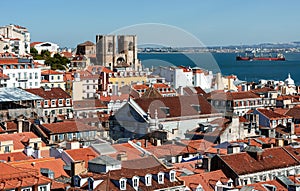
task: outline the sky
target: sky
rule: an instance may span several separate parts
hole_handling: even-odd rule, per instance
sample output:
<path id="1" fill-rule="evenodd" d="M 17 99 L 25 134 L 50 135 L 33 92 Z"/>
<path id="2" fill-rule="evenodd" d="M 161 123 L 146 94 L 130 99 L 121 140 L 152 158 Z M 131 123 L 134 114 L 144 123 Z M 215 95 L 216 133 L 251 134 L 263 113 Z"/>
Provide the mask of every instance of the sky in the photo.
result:
<path id="1" fill-rule="evenodd" d="M 56 43 L 61 47 L 68 47 L 73 48 L 78 44 L 88 40 L 95 41 L 96 34 L 108 34 L 121 28 L 131 27 L 134 34 L 134 26 L 145 26 L 145 23 L 156 23 L 156 26 L 151 25 L 138 34 L 138 38 L 146 42 L 150 42 L 154 39 L 146 39 L 148 35 L 142 36 L 147 33 L 152 34 L 151 38 L 173 37 L 178 39 L 178 46 L 183 45 L 186 38 L 181 38 L 181 34 L 170 35 L 171 31 L 175 28 L 186 34 L 182 36 L 189 35 L 198 40 L 205 46 L 224 45 L 241 45 L 262 43 L 267 42 L 278 43 L 285 42 L 300 41 L 300 27 L 299 23 L 300 17 L 299 10 L 300 4 L 300 0 L 189 0 L 185 1 L 179 0 L 154 0 L 150 1 L 142 0 L 130 0 L 126 1 L 106 0 L 102 1 L 98 0 L 50 0 L 46 1 L 42 0 L 17 0 L 13 1 L 1 1 L 0 15 L 0 26 L 11 24 L 15 24 L 27 27 L 31 35 L 31 41 L 48 41 Z M 156 27 L 161 24 L 165 26 L 170 26 L 168 30 L 161 31 Z"/>

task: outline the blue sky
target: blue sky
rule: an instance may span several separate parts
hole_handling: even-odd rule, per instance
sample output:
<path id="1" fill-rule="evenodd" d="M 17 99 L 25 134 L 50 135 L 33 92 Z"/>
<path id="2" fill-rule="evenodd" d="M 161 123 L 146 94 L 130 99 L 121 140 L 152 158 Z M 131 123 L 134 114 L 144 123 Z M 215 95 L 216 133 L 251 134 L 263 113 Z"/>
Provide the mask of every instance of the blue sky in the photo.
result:
<path id="1" fill-rule="evenodd" d="M 90 0 L 51 0 L 47 1 L 41 0 L 15 0 L 13 4 L 11 1 L 1 1 L 1 10 L 0 25 L 4 25 L 12 23 L 21 25 L 27 27 L 31 33 L 31 37 L 32 41 L 49 41 L 57 43 L 62 47 L 73 47 L 86 40 L 90 40 L 95 41 L 95 34 L 107 34 L 120 28 L 137 24 L 148 23 L 160 23 L 173 26 L 178 27 L 192 34 L 204 44 L 208 46 L 214 45 L 245 44 L 253 44 L 263 42 L 281 42 L 300 41 L 300 27 L 299 23 L 300 17 L 299 11 L 300 5 L 300 0 L 253 0 L 249 1 L 239 0 L 192 0 L 188 1 L 170 0 L 154 0 L 150 1 L 142 0 L 136 0 L 120 1 L 112 0 L 108 1 Z"/>

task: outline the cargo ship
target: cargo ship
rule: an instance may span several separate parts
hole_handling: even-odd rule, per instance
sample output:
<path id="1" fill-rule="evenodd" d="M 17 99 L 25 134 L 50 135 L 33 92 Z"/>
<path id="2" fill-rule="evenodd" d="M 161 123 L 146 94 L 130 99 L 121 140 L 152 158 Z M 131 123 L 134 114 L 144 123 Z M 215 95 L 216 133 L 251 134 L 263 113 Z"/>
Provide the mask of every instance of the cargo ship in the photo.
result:
<path id="1" fill-rule="evenodd" d="M 276 57 L 269 55 L 271 56 L 258 56 L 254 55 L 250 56 L 236 56 L 236 60 L 239 61 L 285 61 L 285 58 L 283 54 L 277 54 L 277 56 L 274 56 Z"/>

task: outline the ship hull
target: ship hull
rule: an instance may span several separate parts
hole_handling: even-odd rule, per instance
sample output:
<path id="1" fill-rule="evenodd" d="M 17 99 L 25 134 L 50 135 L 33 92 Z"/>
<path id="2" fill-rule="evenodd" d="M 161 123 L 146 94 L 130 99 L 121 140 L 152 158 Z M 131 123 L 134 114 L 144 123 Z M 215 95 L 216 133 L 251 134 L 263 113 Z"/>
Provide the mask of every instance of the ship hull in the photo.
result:
<path id="1" fill-rule="evenodd" d="M 258 61 L 285 61 L 285 58 L 283 57 L 245 57 L 237 56 L 236 59 L 238 61 L 253 61 L 251 60 Z"/>

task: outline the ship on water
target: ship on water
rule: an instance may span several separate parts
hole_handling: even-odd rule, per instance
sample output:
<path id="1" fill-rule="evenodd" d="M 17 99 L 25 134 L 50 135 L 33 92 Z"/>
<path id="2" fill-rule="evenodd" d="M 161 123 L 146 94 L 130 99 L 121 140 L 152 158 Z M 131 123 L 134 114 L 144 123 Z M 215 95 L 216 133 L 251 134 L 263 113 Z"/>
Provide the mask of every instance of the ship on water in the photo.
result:
<path id="1" fill-rule="evenodd" d="M 259 55 L 258 57 L 256 54 L 248 55 L 247 54 L 244 56 L 236 56 L 236 60 L 239 61 L 284 61 L 286 60 L 283 54 L 280 53 L 275 56 L 271 55 L 271 54 L 267 56 Z"/>

